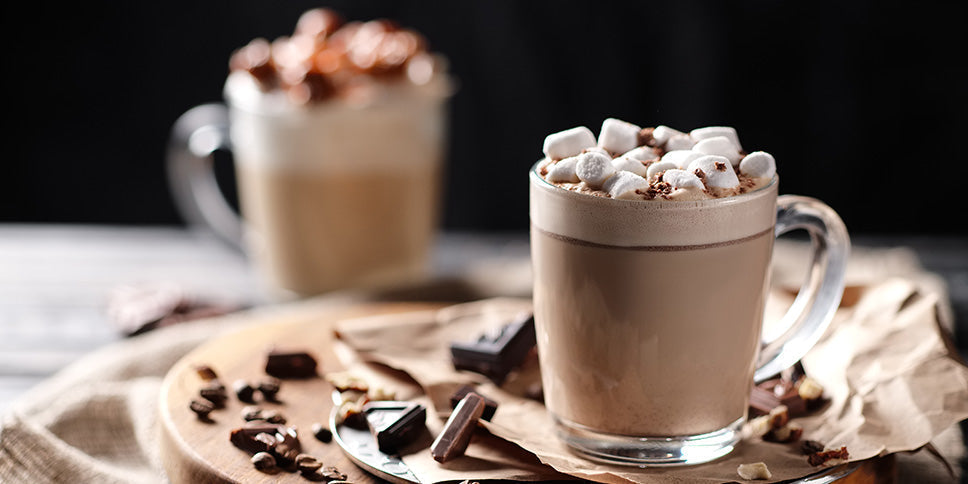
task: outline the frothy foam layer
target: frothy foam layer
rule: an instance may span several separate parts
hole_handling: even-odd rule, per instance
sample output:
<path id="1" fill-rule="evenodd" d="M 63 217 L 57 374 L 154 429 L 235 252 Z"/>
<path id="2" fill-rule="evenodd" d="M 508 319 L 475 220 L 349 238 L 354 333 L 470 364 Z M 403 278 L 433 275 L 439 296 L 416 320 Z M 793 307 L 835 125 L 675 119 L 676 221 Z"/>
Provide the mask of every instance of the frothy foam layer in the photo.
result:
<path id="1" fill-rule="evenodd" d="M 732 127 L 717 126 L 694 129 L 689 134 L 664 126 L 644 128 L 610 117 L 604 121 L 597 142 L 588 128 L 579 127 L 549 135 L 544 142 L 545 159 L 539 164 L 538 172 L 546 180 L 563 189 L 600 197 L 631 200 L 676 201 L 731 197 L 756 190 L 772 182 L 776 171 L 774 158 L 766 152 L 746 153 L 741 147 L 737 133 Z"/>
<path id="2" fill-rule="evenodd" d="M 246 72 L 231 73 L 226 83 L 226 94 L 232 113 L 231 136 L 235 149 L 237 162 L 259 170 L 280 171 L 349 172 L 382 170 L 395 171 L 411 171 L 414 167 L 439 164 L 442 156 L 446 96 L 422 91 L 430 87 L 399 88 L 392 97 L 393 101 L 357 106 L 333 100 L 308 106 L 293 106 L 280 92 L 261 92 Z"/>
<path id="3" fill-rule="evenodd" d="M 648 248 L 696 247 L 703 245 L 728 243 L 771 231 L 775 221 L 775 203 L 779 180 L 774 176 L 769 183 L 752 192 L 727 198 L 651 203 L 640 200 L 621 200 L 564 189 L 544 179 L 539 172 L 542 162 L 538 162 L 531 171 L 531 207 L 530 216 L 532 225 L 538 230 L 580 242 L 612 246 Z"/>

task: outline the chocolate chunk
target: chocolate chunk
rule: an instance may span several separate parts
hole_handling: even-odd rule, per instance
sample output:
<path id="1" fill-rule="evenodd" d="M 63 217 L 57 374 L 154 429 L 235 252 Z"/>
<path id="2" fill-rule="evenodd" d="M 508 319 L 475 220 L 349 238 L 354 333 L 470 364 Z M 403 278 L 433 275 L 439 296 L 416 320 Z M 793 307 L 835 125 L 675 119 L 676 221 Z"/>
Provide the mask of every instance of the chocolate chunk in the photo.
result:
<path id="1" fill-rule="evenodd" d="M 314 357 L 305 352 L 287 352 L 273 351 L 268 354 L 265 368 L 265 372 L 270 375 L 279 378 L 307 378 L 316 376 L 317 363 Z"/>
<path id="2" fill-rule="evenodd" d="M 773 409 L 780 405 L 780 400 L 772 391 L 760 386 L 753 386 L 750 396 L 749 406 L 753 414 L 760 415 L 767 415 Z"/>
<path id="3" fill-rule="evenodd" d="M 415 440 L 425 428 L 426 416 L 426 410 L 424 406 L 416 403 L 400 401 L 378 401 L 368 403 L 362 407 L 370 431 L 376 438 L 381 451 L 387 453 L 393 453 Z"/>
<path id="4" fill-rule="evenodd" d="M 750 400 L 750 406 L 754 414 L 766 414 L 779 405 L 787 406 L 790 417 L 805 416 L 808 412 L 808 403 L 799 394 L 794 382 L 782 379 L 772 379 L 755 386 L 751 391 Z"/>
<path id="5" fill-rule="evenodd" d="M 444 427 L 431 446 L 432 457 L 437 461 L 443 463 L 461 455 L 465 452 L 473 433 L 476 429 L 480 418 L 483 413 L 485 406 L 484 398 L 473 392 L 467 394 L 459 403 L 447 421 Z"/>
<path id="6" fill-rule="evenodd" d="M 332 441 L 332 432 L 329 428 L 322 424 L 317 422 L 312 424 L 312 431 L 315 438 L 321 442 L 328 443 Z"/>
<path id="7" fill-rule="evenodd" d="M 250 403 L 254 403 L 254 396 L 256 389 L 245 380 L 235 380 L 233 384 L 233 389 L 238 399 L 243 402 Z"/>
<path id="8" fill-rule="evenodd" d="M 536 343 L 533 316 L 529 315 L 503 326 L 496 334 L 487 334 L 480 336 L 475 342 L 451 342 L 451 351 L 453 364 L 457 369 L 477 372 L 489 377 L 496 383 L 501 383 L 513 369 L 519 366 Z"/>
<path id="9" fill-rule="evenodd" d="M 494 414 L 498 405 L 498 403 L 478 392 L 470 385 L 461 385 L 450 397 L 451 408 L 454 409 L 463 398 L 469 393 L 474 392 L 484 398 L 485 404 L 485 409 L 481 417 L 483 420 L 490 421 Z"/>

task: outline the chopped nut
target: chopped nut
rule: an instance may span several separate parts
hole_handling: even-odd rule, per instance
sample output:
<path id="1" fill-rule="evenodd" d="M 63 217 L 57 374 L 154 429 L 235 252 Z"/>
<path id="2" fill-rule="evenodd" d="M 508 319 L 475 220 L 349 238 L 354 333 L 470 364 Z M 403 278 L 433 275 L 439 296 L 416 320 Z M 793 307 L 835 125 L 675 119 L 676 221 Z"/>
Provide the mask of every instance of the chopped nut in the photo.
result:
<path id="1" fill-rule="evenodd" d="M 803 399 L 808 401 L 820 399 L 823 394 L 823 387 L 816 381 L 809 377 L 805 377 L 801 381 L 797 389 L 799 396 Z"/>
<path id="2" fill-rule="evenodd" d="M 348 390 L 352 390 L 364 393 L 368 392 L 369 386 L 366 381 L 347 372 L 336 372 L 326 374 L 326 380 L 336 388 L 336 390 L 342 393 Z"/>
<path id="3" fill-rule="evenodd" d="M 827 450 L 813 453 L 808 456 L 808 464 L 815 466 L 823 465 L 829 467 L 838 465 L 846 462 L 849 458 L 849 454 L 845 446 L 843 446 L 839 449 L 835 450 Z"/>
<path id="4" fill-rule="evenodd" d="M 374 401 L 391 401 L 396 399 L 396 394 L 391 390 L 389 390 L 383 387 L 376 387 L 374 388 L 370 388 L 367 395 L 369 400 Z"/>
<path id="5" fill-rule="evenodd" d="M 804 430 L 800 425 L 793 423 L 789 423 L 788 425 L 772 430 L 763 436 L 764 440 L 773 442 L 784 443 L 794 442 L 800 439 Z"/>
<path id="6" fill-rule="evenodd" d="M 749 429 L 752 436 L 758 437 L 762 437 L 772 430 L 773 430 L 770 422 L 771 418 L 767 415 L 762 415 L 764 416 L 757 417 L 749 421 Z"/>
<path id="7" fill-rule="evenodd" d="M 779 405 L 770 411 L 768 415 L 770 427 L 773 429 L 781 428 L 786 425 L 789 420 L 789 416 L 788 407 L 784 405 Z"/>
<path id="8" fill-rule="evenodd" d="M 755 462 L 757 463 L 742 464 L 738 466 L 737 471 L 740 477 L 747 480 L 762 479 L 771 479 L 772 475 L 767 466 L 764 462 Z"/>
<path id="9" fill-rule="evenodd" d="M 354 428 L 367 428 L 367 425 L 365 417 L 362 411 L 363 404 L 357 401 L 351 400 L 344 400 L 339 406 L 337 410 L 337 421 Z"/>
<path id="10" fill-rule="evenodd" d="M 270 454 L 266 452 L 258 452 L 252 456 L 250 460 L 253 465 L 257 470 L 264 471 L 272 469 L 276 467 L 276 461 L 274 457 Z"/>

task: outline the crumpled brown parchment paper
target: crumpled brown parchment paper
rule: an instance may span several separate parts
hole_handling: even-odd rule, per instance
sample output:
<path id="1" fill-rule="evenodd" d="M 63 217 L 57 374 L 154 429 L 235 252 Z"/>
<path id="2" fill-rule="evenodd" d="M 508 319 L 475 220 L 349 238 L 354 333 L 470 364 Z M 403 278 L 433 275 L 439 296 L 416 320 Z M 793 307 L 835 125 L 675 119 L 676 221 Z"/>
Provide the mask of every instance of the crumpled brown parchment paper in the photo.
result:
<path id="1" fill-rule="evenodd" d="M 405 372 L 418 383 L 441 418 L 449 413 L 449 396 L 459 384 L 478 383 L 480 391 L 501 404 L 492 421 L 483 423 L 491 435 L 479 431 L 466 456 L 443 466 L 431 460 L 427 451 L 403 458 L 423 482 L 437 482 L 471 474 L 475 465 L 488 471 L 483 475 L 473 474 L 475 478 L 532 480 L 555 478 L 537 466 L 516 467 L 529 459 L 515 453 L 520 447 L 563 474 L 604 482 L 668 483 L 696 483 L 736 481 L 738 464 L 761 461 L 768 465 L 775 481 L 799 478 L 821 470 L 809 465 L 796 444 L 766 443 L 755 437 L 744 440 L 729 456 L 700 466 L 646 469 L 593 463 L 572 453 L 556 437 L 552 421 L 541 403 L 526 396 L 531 385 L 541 379 L 536 358 L 530 359 L 499 388 L 478 374 L 455 371 L 450 363 L 449 342 L 456 340 L 470 340 L 490 328 L 497 327 L 530 308 L 530 301 L 522 299 L 491 299 L 432 311 L 347 320 L 338 325 L 339 338 L 363 361 L 376 362 Z M 865 288 L 854 306 L 841 309 L 824 338 L 802 360 L 808 374 L 823 384 L 830 403 L 810 416 L 794 420 L 804 427 L 804 438 L 821 441 L 829 447 L 847 446 L 853 461 L 918 449 L 949 426 L 968 417 L 968 369 L 954 357 L 938 321 L 939 296 L 903 279 L 893 279 Z M 482 460 L 495 459 L 495 436 L 517 445 L 507 448 L 506 467 L 480 464 Z M 774 317 L 785 306 L 788 295 L 774 291 L 766 318 Z M 439 422 L 431 422 L 431 432 L 439 429 Z"/>

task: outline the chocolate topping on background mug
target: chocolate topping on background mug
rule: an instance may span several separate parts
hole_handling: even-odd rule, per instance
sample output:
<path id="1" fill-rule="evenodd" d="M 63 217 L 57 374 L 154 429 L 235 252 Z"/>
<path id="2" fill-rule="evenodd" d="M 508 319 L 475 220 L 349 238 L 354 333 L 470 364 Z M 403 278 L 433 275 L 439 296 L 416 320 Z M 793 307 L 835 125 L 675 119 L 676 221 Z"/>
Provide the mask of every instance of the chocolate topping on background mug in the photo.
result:
<path id="1" fill-rule="evenodd" d="M 535 164 L 530 171 L 531 250 L 534 276 L 534 312 L 545 402 L 557 424 L 560 437 L 582 455 L 605 462 L 647 466 L 697 464 L 724 456 L 740 441 L 752 382 L 764 380 L 797 362 L 823 334 L 840 302 L 849 244 L 846 228 L 835 212 L 817 200 L 795 196 L 778 196 L 778 177 L 772 173 L 761 185 L 720 198 L 692 199 L 621 199 L 589 194 L 583 183 L 567 184 L 572 190 L 546 180 L 548 158 Z M 762 327 L 774 237 L 795 229 L 806 229 L 813 242 L 813 257 L 807 280 L 781 325 L 788 329 L 771 341 L 764 338 Z"/>

